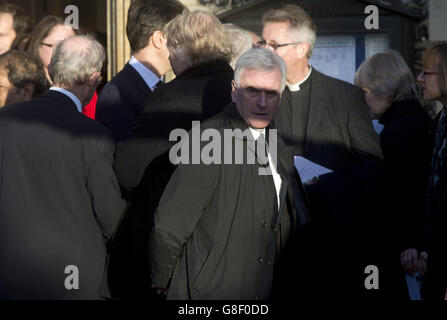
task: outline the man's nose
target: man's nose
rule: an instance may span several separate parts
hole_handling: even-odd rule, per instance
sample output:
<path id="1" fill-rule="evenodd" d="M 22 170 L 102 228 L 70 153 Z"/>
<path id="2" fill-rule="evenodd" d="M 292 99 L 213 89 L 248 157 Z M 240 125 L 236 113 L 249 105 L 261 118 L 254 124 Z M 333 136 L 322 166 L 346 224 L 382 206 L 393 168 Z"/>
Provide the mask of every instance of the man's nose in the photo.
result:
<path id="1" fill-rule="evenodd" d="M 261 91 L 258 98 L 258 105 L 262 107 L 265 107 L 266 105 L 266 93 L 263 91 Z"/>

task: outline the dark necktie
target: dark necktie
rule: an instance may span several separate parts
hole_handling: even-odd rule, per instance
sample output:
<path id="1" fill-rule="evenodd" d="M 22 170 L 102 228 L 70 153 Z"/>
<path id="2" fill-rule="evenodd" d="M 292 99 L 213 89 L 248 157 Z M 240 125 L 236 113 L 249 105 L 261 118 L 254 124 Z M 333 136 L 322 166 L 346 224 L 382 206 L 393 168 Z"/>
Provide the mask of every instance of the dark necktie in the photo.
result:
<path id="1" fill-rule="evenodd" d="M 154 91 L 161 87 L 164 83 L 163 81 L 159 81 L 154 87 L 154 90 L 152 91 Z"/>

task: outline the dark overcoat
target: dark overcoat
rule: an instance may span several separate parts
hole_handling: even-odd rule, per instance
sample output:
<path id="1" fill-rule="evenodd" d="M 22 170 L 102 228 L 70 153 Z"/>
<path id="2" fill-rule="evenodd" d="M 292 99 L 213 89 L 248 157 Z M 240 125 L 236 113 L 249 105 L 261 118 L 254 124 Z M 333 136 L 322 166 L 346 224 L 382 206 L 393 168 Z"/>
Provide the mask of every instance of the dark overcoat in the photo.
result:
<path id="1" fill-rule="evenodd" d="M 367 265 L 375 263 L 370 250 L 374 245 L 371 234 L 377 231 L 370 227 L 375 212 L 373 208 L 383 189 L 383 174 L 381 164 L 382 154 L 379 142 L 379 137 L 375 132 L 368 114 L 362 90 L 352 84 L 329 77 L 313 69 L 309 77 L 301 86 L 302 93 L 308 96 L 299 98 L 302 104 L 298 105 L 293 99 L 301 93 L 292 93 L 286 87 L 281 105 L 275 117 L 274 125 L 285 142 L 294 148 L 294 155 L 303 156 L 334 171 L 319 177 L 319 183 L 305 187 L 310 201 L 311 229 L 304 250 L 308 250 L 309 256 L 301 265 L 304 269 L 298 271 L 307 283 L 306 298 L 314 294 L 318 297 L 325 293 L 327 288 L 338 288 L 337 297 L 358 296 L 360 291 L 365 292 L 364 281 L 364 270 Z"/>
<path id="2" fill-rule="evenodd" d="M 106 276 L 107 246 L 119 223 L 125 207 L 113 169 L 114 142 L 109 132 L 102 125 L 80 113 L 71 99 L 59 92 L 50 91 L 43 96 L 31 101 L 5 107 L 0 113 L 0 299 L 96 299 L 104 297 L 104 281 Z M 79 288 L 71 291 L 66 286 L 66 279 L 74 273 L 71 266 L 76 267 L 79 273 Z"/>
<path id="3" fill-rule="evenodd" d="M 272 287 L 278 285 L 276 276 L 287 266 L 285 258 L 299 254 L 290 249 L 298 227 L 306 222 L 307 215 L 300 181 L 294 168 L 290 152 L 279 138 L 275 143 L 277 147 L 278 163 L 278 171 L 282 179 L 280 194 L 281 204 L 278 210 L 276 193 L 272 177 L 259 175 L 260 164 L 248 164 L 246 160 L 241 164 L 180 164 L 174 173 L 165 191 L 155 214 L 155 222 L 150 241 L 150 255 L 153 283 L 159 287 L 167 287 L 170 283 L 168 299 L 271 299 Z M 233 103 L 223 113 L 204 123 L 201 129 L 214 128 L 224 137 L 224 129 L 236 129 L 245 130 L 249 128 L 239 115 Z M 243 141 L 244 159 L 254 150 L 254 140 L 252 136 L 244 138 L 237 135 L 234 141 Z"/>
<path id="4" fill-rule="evenodd" d="M 100 121 L 105 126 L 111 131 L 116 141 L 119 141 L 129 137 L 134 126 L 146 103 L 151 90 L 138 72 L 130 64 L 126 64 L 124 68 L 103 88 L 99 94 L 96 110 L 96 120 Z"/>
<path id="5" fill-rule="evenodd" d="M 215 62 L 189 68 L 171 82 L 157 89 L 151 94 L 145 107 L 130 137 L 119 143 L 117 148 L 116 165 L 118 179 L 126 195 L 130 200 L 130 205 L 123 222 L 117 235 L 111 258 L 110 271 L 110 277 L 112 294 L 116 296 L 133 298 L 151 296 L 147 245 L 154 211 L 175 167 L 169 160 L 169 150 L 176 140 L 170 142 L 170 135 L 173 130 L 178 129 L 191 130 L 192 121 L 203 121 L 221 112 L 225 106 L 231 102 L 231 82 L 233 78 L 233 69 L 224 61 Z"/>

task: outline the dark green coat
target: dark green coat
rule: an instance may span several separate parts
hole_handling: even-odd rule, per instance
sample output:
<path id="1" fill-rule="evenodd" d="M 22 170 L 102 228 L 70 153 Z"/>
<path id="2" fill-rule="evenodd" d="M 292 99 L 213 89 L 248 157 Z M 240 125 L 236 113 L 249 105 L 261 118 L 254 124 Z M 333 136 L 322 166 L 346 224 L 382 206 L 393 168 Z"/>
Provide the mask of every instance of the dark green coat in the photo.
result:
<path id="1" fill-rule="evenodd" d="M 259 164 L 214 164 L 180 165 L 173 175 L 164 193 L 155 215 L 155 225 L 150 238 L 150 255 L 152 271 L 152 280 L 156 287 L 166 287 L 170 284 L 168 299 L 267 299 L 271 297 L 274 276 L 282 266 L 280 262 L 298 227 L 305 223 L 307 215 L 303 199 L 301 182 L 297 177 L 293 164 L 293 156 L 279 139 L 277 150 L 279 161 L 278 171 L 282 178 L 280 211 L 277 206 L 275 187 L 271 176 L 262 176 L 258 175 Z M 221 114 L 204 123 L 201 129 L 214 128 L 223 135 L 223 129 L 237 129 L 246 130 L 248 127 L 232 104 Z M 254 139 L 250 137 L 243 139 L 237 136 L 235 140 L 243 141 L 244 159 L 247 153 L 254 152 Z"/>

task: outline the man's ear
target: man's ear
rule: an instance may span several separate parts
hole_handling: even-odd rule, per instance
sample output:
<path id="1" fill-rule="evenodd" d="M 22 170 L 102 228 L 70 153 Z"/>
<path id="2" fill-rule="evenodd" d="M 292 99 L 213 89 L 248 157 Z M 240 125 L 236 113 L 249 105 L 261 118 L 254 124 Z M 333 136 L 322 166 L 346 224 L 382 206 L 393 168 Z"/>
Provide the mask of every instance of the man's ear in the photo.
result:
<path id="1" fill-rule="evenodd" d="M 310 48 L 309 44 L 307 42 L 303 42 L 297 45 L 297 47 L 298 59 L 302 59 L 307 57 L 307 54 Z"/>
<path id="2" fill-rule="evenodd" d="M 166 38 L 163 33 L 159 30 L 156 30 L 152 35 L 150 39 L 150 43 L 157 49 L 161 49 L 166 46 Z"/>
<path id="3" fill-rule="evenodd" d="M 102 80 L 101 73 L 97 71 L 98 72 L 94 72 L 89 78 L 88 83 L 89 87 L 95 87 L 95 88 L 99 85 Z"/>
<path id="4" fill-rule="evenodd" d="M 236 102 L 236 92 L 237 88 L 236 84 L 234 80 L 232 80 L 232 89 L 231 93 L 232 101 L 235 102 Z"/>
<path id="5" fill-rule="evenodd" d="M 23 87 L 21 90 L 21 92 L 24 98 L 24 101 L 28 101 L 32 99 L 34 94 L 35 90 L 36 89 L 34 84 L 30 82 L 27 82 Z"/>

